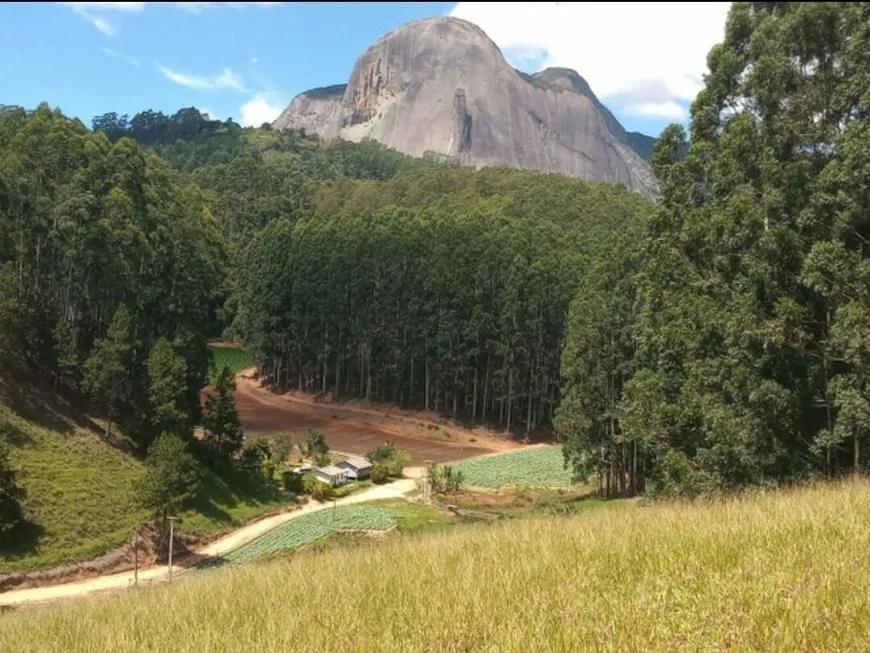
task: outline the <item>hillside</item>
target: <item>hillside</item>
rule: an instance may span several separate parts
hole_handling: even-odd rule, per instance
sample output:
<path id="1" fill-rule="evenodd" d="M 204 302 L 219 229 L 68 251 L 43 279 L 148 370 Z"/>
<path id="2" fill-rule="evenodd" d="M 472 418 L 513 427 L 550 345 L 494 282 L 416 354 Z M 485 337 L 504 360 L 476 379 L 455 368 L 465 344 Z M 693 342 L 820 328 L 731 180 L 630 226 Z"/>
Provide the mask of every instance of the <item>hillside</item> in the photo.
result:
<path id="1" fill-rule="evenodd" d="M 126 544 L 133 533 L 149 516 L 136 503 L 136 486 L 144 474 L 144 465 L 133 441 L 117 431 L 107 440 L 104 435 L 104 421 L 92 419 L 82 408 L 85 403 L 70 390 L 57 395 L 50 383 L 42 382 L 34 373 L 12 377 L 7 369 L 0 377 L 0 435 L 9 442 L 12 465 L 28 495 L 23 504 L 25 521 L 0 536 L 0 574 L 48 569 L 60 565 L 93 559 Z M 200 468 L 202 490 L 193 507 L 181 515 L 180 531 L 194 537 L 204 537 L 232 527 L 282 505 L 277 497 L 262 488 L 254 488 L 248 479 L 232 476 L 221 478 L 204 466 Z M 129 562 L 127 553 L 104 563 Z M 59 576 L 81 572 L 74 565 Z"/>
<path id="2" fill-rule="evenodd" d="M 111 650 L 117 652 L 162 650 L 166 641 L 183 642 L 188 650 L 238 653 L 263 650 L 404 651 L 488 650 L 513 651 L 658 650 L 864 651 L 870 632 L 870 562 L 865 554 L 870 542 L 870 484 L 862 482 L 752 495 L 713 504 L 667 504 L 632 510 L 597 509 L 576 516 L 513 520 L 487 527 L 468 527 L 421 535 L 407 535 L 367 542 L 356 539 L 349 548 L 332 548 L 214 573 L 149 590 L 7 615 L 0 623 L 0 649 L 27 652 Z"/>
<path id="3" fill-rule="evenodd" d="M 315 89 L 299 94 L 273 123 L 275 129 L 302 128 L 328 139 L 339 137 L 354 141 L 371 138 L 412 156 L 470 166 L 505 166 L 566 174 L 589 180 L 619 183 L 647 196 L 655 196 L 658 186 L 645 159 L 650 155 L 654 139 L 626 131 L 574 70 L 550 69 L 534 76 L 523 75 L 509 65 L 495 44 L 477 25 L 449 16 L 413 21 L 381 37 L 357 60 L 347 84 Z"/>

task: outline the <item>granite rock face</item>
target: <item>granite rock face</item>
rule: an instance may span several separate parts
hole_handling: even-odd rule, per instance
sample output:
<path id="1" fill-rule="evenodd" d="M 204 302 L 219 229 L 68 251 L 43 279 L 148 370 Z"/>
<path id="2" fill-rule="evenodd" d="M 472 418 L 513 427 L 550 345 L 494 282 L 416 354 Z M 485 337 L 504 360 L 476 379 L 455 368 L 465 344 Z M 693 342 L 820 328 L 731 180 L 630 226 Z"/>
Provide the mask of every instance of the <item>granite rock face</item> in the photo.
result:
<path id="1" fill-rule="evenodd" d="M 641 157 L 651 149 L 653 138 L 626 131 L 574 70 L 549 69 L 531 76 L 519 73 L 507 63 L 498 48 L 477 25 L 456 18 L 440 17 L 411 22 L 379 38 L 356 62 L 348 84 L 307 91 L 296 97 L 272 125 L 275 129 L 302 128 L 328 139 L 338 137 L 354 141 L 370 137 L 406 154 L 474 166 L 505 166 L 559 173 L 591 180 L 623 183 L 632 190 L 653 197 L 658 189 L 649 164 Z"/>

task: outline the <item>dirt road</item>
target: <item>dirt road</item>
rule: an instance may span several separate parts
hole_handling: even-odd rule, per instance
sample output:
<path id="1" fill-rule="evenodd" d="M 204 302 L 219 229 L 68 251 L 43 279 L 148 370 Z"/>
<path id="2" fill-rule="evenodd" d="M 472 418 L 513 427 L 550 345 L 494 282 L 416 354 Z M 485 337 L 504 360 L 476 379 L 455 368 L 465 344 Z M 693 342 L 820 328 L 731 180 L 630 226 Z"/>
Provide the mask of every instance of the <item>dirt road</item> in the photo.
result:
<path id="1" fill-rule="evenodd" d="M 276 394 L 264 388 L 253 377 L 253 368 L 237 375 L 236 406 L 246 433 L 251 435 L 289 431 L 299 436 L 309 427 L 323 431 L 331 448 L 337 451 L 363 455 L 375 446 L 389 439 L 408 452 L 416 465 L 426 461 L 449 462 L 492 452 L 517 448 L 518 444 L 492 437 L 478 430 L 473 431 L 456 426 L 438 423 L 424 416 L 372 410 L 347 404 L 320 404 L 292 393 Z"/>
<path id="2" fill-rule="evenodd" d="M 0 606 L 11 606 L 76 598 L 102 591 L 123 589 L 132 587 L 134 576 L 132 571 L 98 577 L 82 581 L 29 589 L 13 590 L 0 594 Z M 332 502 L 322 504 L 311 502 L 298 509 L 278 514 L 241 528 L 195 551 L 194 555 L 199 558 L 208 558 L 223 555 L 253 540 L 271 530 L 302 515 L 333 507 Z M 415 489 L 416 485 L 414 478 L 408 478 L 372 488 L 336 501 L 334 505 L 345 505 L 383 499 L 398 498 Z M 167 581 L 169 568 L 164 565 L 140 570 L 138 576 L 141 586 Z M 173 564 L 173 574 L 183 573 L 183 567 Z M 419 470 L 409 470 L 408 476 L 417 476 Z"/>

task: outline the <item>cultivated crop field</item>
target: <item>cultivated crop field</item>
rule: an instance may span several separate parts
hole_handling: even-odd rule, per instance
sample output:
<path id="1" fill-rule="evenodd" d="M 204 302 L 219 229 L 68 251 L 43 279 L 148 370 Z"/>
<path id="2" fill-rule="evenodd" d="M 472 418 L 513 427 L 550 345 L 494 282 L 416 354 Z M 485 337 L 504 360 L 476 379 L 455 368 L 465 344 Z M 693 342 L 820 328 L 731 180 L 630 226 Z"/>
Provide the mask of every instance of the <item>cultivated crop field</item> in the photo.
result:
<path id="1" fill-rule="evenodd" d="M 455 469 L 460 470 L 464 475 L 466 485 L 474 487 L 495 488 L 514 485 L 554 486 L 567 486 L 572 484 L 571 470 L 564 468 L 562 447 L 542 447 L 511 452 L 499 455 L 463 461 L 454 465 Z"/>
<path id="2" fill-rule="evenodd" d="M 232 552 L 225 557 L 225 562 L 231 564 L 246 563 L 282 550 L 294 549 L 317 541 L 335 531 L 355 529 L 366 530 L 387 530 L 397 524 L 397 514 L 388 508 L 373 506 L 343 506 L 334 509 L 330 508 L 307 514 L 292 520 L 244 546 Z"/>
<path id="3" fill-rule="evenodd" d="M 242 370 L 254 365 L 253 359 L 250 351 L 244 348 L 236 347 L 218 346 L 213 344 L 208 346 L 212 354 L 214 365 L 214 370 L 211 375 L 210 383 L 214 381 L 214 373 L 226 364 L 234 374 Z"/>

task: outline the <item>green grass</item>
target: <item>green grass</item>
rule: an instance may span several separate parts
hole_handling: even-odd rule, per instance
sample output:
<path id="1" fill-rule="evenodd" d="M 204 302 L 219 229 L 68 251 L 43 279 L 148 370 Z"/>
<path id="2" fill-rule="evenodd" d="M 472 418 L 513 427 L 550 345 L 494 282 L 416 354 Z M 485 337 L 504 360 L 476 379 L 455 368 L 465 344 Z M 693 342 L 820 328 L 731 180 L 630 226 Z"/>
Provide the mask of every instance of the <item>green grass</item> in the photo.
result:
<path id="1" fill-rule="evenodd" d="M 104 440 L 101 426 L 66 407 L 63 418 L 54 408 L 51 396 L 34 393 L 44 418 L 50 422 L 44 426 L 25 419 L 0 401 L 0 434 L 10 442 L 10 460 L 28 494 L 23 504 L 26 521 L 0 537 L 0 574 L 41 570 L 95 558 L 128 542 L 135 528 L 149 517 L 135 502 L 135 486 L 144 473 L 144 464 L 133 452 L 133 444 L 120 434 L 113 435 L 110 442 Z M 207 535 L 228 529 L 285 504 L 275 493 L 256 487 L 240 474 L 230 474 L 222 478 L 203 467 L 202 490 L 193 508 L 182 514 L 180 531 L 198 535 Z"/>
<path id="2" fill-rule="evenodd" d="M 234 374 L 244 369 L 254 366 L 253 358 L 249 350 L 241 348 L 218 347 L 209 345 L 214 364 L 210 376 L 209 383 L 213 383 L 216 370 L 219 370 L 223 365 L 227 365 Z"/>
<path id="3" fill-rule="evenodd" d="M 564 468 L 563 456 L 561 447 L 545 447 L 508 452 L 504 454 L 463 461 L 454 465 L 455 469 L 462 471 L 466 485 L 473 487 L 494 488 L 516 485 L 546 486 L 551 487 L 572 485 L 571 471 Z"/>
<path id="4" fill-rule="evenodd" d="M 870 637 L 870 483 L 863 481 L 780 492 L 766 492 L 711 503 L 658 505 L 632 510 L 594 510 L 575 516 L 502 521 L 487 527 L 391 538 L 358 548 L 341 548 L 195 577 L 191 581 L 4 615 L 0 623 L 0 650 L 22 653 L 108 651 L 115 653 L 165 651 L 168 642 L 181 642 L 183 650 L 244 653 L 268 650 L 345 651 L 674 651 L 866 651 Z"/>
<path id="5" fill-rule="evenodd" d="M 0 543 L 0 573 L 32 570 L 96 557 L 118 546 L 132 535 L 133 529 L 144 519 L 144 513 L 136 507 L 133 488 L 136 480 L 142 476 L 144 466 L 136 458 L 98 437 L 91 430 L 71 427 L 67 433 L 61 433 L 26 422 L 0 403 L 0 431 L 11 434 L 10 460 L 28 494 L 24 506 L 27 522 L 4 535 Z M 119 446 L 130 443 L 119 437 L 113 442 Z"/>

